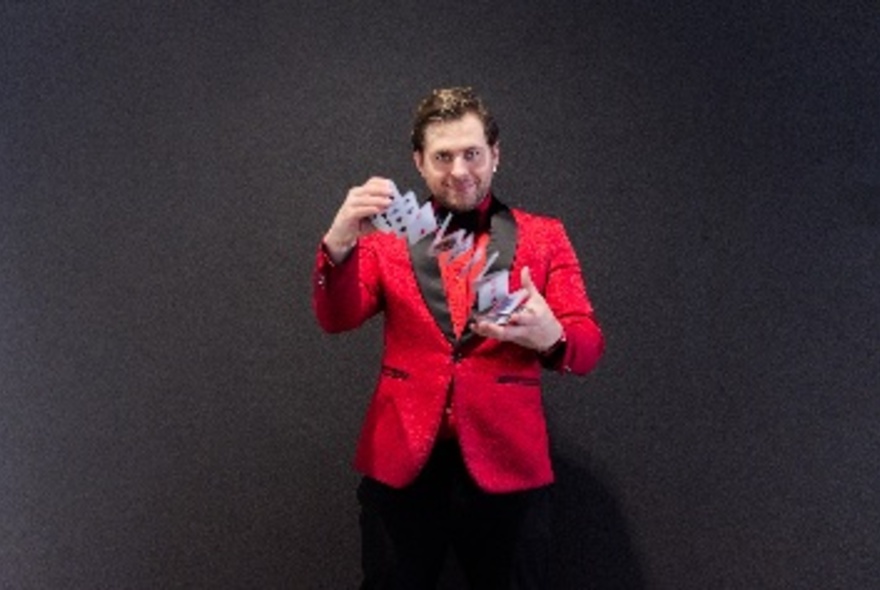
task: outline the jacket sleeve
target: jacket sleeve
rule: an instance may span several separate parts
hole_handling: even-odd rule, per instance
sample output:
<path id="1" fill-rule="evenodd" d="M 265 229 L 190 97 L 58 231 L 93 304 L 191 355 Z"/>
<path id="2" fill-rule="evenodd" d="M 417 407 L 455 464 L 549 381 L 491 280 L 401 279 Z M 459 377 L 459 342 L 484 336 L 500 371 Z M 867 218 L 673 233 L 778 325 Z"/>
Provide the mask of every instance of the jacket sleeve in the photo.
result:
<path id="1" fill-rule="evenodd" d="M 581 268 L 573 248 L 562 224 L 556 221 L 556 239 L 552 240 L 551 256 L 545 289 L 543 294 L 549 306 L 563 326 L 565 341 L 564 347 L 545 364 L 548 368 L 583 375 L 595 367 L 604 352 L 604 337 L 594 315 L 593 307 L 588 297 Z"/>
<path id="2" fill-rule="evenodd" d="M 363 244 L 361 239 L 355 246 L 347 258 L 339 264 L 333 262 L 322 243 L 318 249 L 313 276 L 313 305 L 316 317 L 321 328 L 327 332 L 334 333 L 353 329 L 358 327 L 383 308 L 379 275 L 374 249 Z"/>

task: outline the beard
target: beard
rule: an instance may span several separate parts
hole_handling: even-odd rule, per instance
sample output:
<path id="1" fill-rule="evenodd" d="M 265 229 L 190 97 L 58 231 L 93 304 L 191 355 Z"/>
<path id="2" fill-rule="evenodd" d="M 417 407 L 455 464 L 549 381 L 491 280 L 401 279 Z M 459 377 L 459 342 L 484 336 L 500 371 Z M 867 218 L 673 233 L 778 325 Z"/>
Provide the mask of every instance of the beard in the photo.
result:
<path id="1" fill-rule="evenodd" d="M 450 211 L 459 212 L 463 212 L 472 210 L 478 207 L 489 194 L 488 186 L 484 186 L 483 182 L 475 181 L 463 187 L 458 187 L 453 184 L 451 185 L 444 184 L 438 191 L 432 191 L 435 200 L 442 206 Z"/>

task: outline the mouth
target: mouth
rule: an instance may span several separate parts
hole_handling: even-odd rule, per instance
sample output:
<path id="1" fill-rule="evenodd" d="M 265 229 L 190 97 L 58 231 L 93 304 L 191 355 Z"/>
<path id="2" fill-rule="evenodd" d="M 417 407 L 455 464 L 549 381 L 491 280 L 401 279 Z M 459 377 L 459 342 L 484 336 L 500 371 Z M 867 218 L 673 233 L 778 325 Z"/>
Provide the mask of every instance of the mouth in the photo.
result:
<path id="1" fill-rule="evenodd" d="M 476 190 L 477 186 L 476 184 L 471 182 L 465 183 L 451 183 L 448 185 L 450 189 L 456 193 L 468 193 Z"/>

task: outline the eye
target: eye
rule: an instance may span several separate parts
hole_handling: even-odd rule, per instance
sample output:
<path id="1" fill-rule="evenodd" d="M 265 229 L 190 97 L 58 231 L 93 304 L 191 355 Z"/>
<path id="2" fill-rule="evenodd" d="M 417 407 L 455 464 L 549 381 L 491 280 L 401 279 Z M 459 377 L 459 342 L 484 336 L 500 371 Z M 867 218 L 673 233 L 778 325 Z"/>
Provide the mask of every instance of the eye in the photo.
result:
<path id="1" fill-rule="evenodd" d="M 452 159 L 451 155 L 447 152 L 440 152 L 434 155 L 434 160 L 439 163 L 449 163 Z"/>
<path id="2" fill-rule="evenodd" d="M 465 160 L 472 161 L 476 159 L 481 155 L 481 151 L 476 148 L 469 148 L 465 153 Z"/>

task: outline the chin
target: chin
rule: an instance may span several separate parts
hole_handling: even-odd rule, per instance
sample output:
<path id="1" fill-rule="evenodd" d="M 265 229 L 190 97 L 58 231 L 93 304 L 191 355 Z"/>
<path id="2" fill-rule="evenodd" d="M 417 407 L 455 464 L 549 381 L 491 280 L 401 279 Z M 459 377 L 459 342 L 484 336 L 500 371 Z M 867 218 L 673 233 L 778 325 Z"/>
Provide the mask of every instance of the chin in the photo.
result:
<path id="1" fill-rule="evenodd" d="M 483 200 L 483 196 L 469 195 L 456 195 L 450 196 L 446 195 L 440 202 L 447 208 L 454 211 L 465 212 L 475 209 Z"/>
<path id="2" fill-rule="evenodd" d="M 452 202 L 448 208 L 454 211 L 459 212 L 466 212 L 472 210 L 476 207 L 476 203 L 471 200 L 457 200 Z"/>

